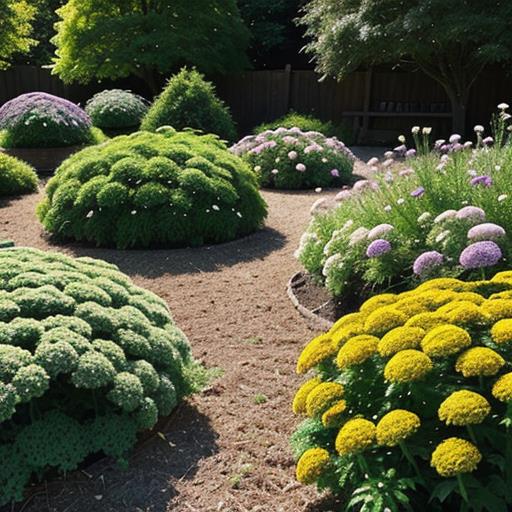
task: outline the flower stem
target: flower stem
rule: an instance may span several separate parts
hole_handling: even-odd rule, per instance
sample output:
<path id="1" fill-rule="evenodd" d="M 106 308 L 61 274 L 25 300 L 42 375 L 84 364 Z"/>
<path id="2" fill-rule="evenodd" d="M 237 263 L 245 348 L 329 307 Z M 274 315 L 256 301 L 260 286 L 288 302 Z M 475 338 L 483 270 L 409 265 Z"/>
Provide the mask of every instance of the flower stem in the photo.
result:
<path id="1" fill-rule="evenodd" d="M 402 441 L 398 443 L 398 444 L 403 454 L 408 461 L 409 462 L 416 473 L 419 479 L 422 483 L 424 482 L 423 478 L 415 460 L 405 443 Z"/>
<path id="2" fill-rule="evenodd" d="M 474 444 L 476 445 L 478 444 L 477 441 L 474 431 L 471 425 L 466 425 L 466 428 L 471 439 Z"/>

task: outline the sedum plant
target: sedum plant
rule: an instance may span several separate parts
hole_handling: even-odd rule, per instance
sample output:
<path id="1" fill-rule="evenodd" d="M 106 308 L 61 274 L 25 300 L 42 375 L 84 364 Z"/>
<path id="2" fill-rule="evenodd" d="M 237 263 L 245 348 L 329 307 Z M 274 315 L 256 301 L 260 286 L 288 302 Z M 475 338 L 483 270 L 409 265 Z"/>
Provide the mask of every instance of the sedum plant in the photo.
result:
<path id="1" fill-rule="evenodd" d="M 329 138 L 316 131 L 310 131 L 304 132 L 296 126 L 290 128 L 280 127 L 274 130 L 266 130 L 257 135 L 250 135 L 243 138 L 229 149 L 235 154 L 244 158 L 254 170 L 257 175 L 262 186 L 283 189 L 305 189 L 317 187 L 346 185 L 352 182 L 352 171 L 355 158 L 351 151 L 340 141 L 335 137 Z"/>
<path id="2" fill-rule="evenodd" d="M 112 129 L 116 130 L 129 129 L 137 129 L 148 109 L 148 103 L 142 96 L 135 94 L 127 90 L 114 89 L 110 90 L 105 90 L 96 94 L 86 102 L 85 111 L 90 117 L 94 126 L 103 129 Z"/>
<path id="3" fill-rule="evenodd" d="M 55 147 L 92 144 L 101 141 L 104 137 L 98 129 L 93 128 L 89 117 L 84 110 L 77 105 L 65 99 L 42 92 L 34 92 L 23 94 L 5 103 L 0 109 L 0 146 L 7 148 L 36 148 Z"/>
<path id="4" fill-rule="evenodd" d="M 64 255 L 31 249 L 0 249 L 0 453 L 2 460 L 0 471 L 0 504 L 22 499 L 24 488 L 34 475 L 40 477 L 49 469 L 63 473 L 75 469 L 88 455 L 101 452 L 125 462 L 128 450 L 135 444 L 137 431 L 151 429 L 160 417 L 169 415 L 181 398 L 195 390 L 202 379 L 201 367 L 193 360 L 186 337 L 174 324 L 166 303 L 156 295 L 135 285 L 112 264 L 86 257 L 74 259 Z"/>
<path id="5" fill-rule="evenodd" d="M 257 189 L 255 178 L 244 162 L 229 152 L 224 144 L 215 136 L 201 136 L 186 132 L 181 133 L 167 127 L 159 133 L 140 132 L 115 138 L 100 146 L 85 149 L 66 160 L 48 183 L 46 190 L 47 196 L 38 207 L 38 215 L 45 228 L 57 238 L 90 241 L 102 246 L 114 246 L 121 248 L 159 246 L 172 247 L 224 242 L 249 233 L 260 227 L 266 215 L 266 206 Z"/>
<path id="6" fill-rule="evenodd" d="M 298 360 L 297 372 L 311 376 L 298 390 L 293 401 L 293 411 L 305 419 L 290 439 L 297 461 L 296 474 L 300 482 L 330 489 L 347 497 L 344 509 L 365 512 L 420 510 L 436 511 L 450 510 L 505 512 L 512 504 L 511 480 L 512 476 L 512 271 L 504 271 L 487 280 L 465 282 L 454 278 L 439 278 L 426 281 L 416 288 L 399 294 L 387 293 L 370 297 L 358 310 L 339 319 L 329 331 L 313 339 L 303 350 Z"/>
<path id="7" fill-rule="evenodd" d="M 32 167 L 21 160 L 0 152 L 0 197 L 24 194 L 36 191 L 38 184 L 38 179 L 37 175 Z"/>

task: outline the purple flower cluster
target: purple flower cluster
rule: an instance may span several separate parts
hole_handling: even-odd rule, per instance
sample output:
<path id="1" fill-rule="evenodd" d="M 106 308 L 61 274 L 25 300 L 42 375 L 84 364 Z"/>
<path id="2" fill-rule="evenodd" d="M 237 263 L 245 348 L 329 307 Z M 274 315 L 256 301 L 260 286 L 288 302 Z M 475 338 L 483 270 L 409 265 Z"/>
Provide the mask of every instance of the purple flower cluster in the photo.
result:
<path id="1" fill-rule="evenodd" d="M 479 175 L 481 176 L 476 176 L 471 179 L 469 183 L 473 186 L 483 185 L 482 186 L 488 187 L 492 186 L 493 181 L 491 176 L 485 175 Z"/>
<path id="2" fill-rule="evenodd" d="M 373 258 L 381 256 L 391 251 L 392 247 L 389 241 L 382 239 L 376 239 L 370 243 L 367 249 L 366 254 L 368 258 Z"/>
<path id="3" fill-rule="evenodd" d="M 419 255 L 414 262 L 413 267 L 413 271 L 415 275 L 421 276 L 429 272 L 434 268 L 442 264 L 444 259 L 442 254 L 436 251 L 428 251 Z"/>
<path id="4" fill-rule="evenodd" d="M 495 240 L 500 238 L 506 235 L 505 230 L 500 226 L 496 224 L 492 223 L 483 223 L 472 227 L 467 234 L 468 239 L 473 241 L 490 240 Z"/>
<path id="5" fill-rule="evenodd" d="M 421 197 L 425 192 L 425 188 L 421 186 L 419 187 L 410 193 L 411 196 L 414 197 Z"/>
<path id="6" fill-rule="evenodd" d="M 499 246 L 494 241 L 480 241 L 472 244 L 465 248 L 460 255 L 459 260 L 462 267 L 466 269 L 475 269 L 493 266 L 494 265 L 499 262 L 502 257 L 502 252 Z"/>
<path id="7" fill-rule="evenodd" d="M 474 220 L 485 220 L 485 211 L 479 207 L 471 206 L 466 206 L 457 211 L 456 216 L 457 219 Z"/>

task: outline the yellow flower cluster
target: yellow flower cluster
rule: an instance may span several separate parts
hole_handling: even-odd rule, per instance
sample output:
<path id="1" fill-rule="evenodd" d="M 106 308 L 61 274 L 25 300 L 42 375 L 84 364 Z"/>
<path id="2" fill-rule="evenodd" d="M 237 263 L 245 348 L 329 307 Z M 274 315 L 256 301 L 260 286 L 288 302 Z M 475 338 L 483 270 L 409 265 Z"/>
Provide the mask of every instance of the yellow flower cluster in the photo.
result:
<path id="1" fill-rule="evenodd" d="M 306 401 L 309 394 L 315 387 L 319 385 L 322 381 L 320 377 L 315 377 L 303 383 L 296 393 L 293 402 L 292 409 L 295 414 L 304 414 L 306 411 Z"/>
<path id="2" fill-rule="evenodd" d="M 365 301 L 360 307 L 360 311 L 364 313 L 369 314 L 378 309 L 384 306 L 392 305 L 396 302 L 397 298 L 396 294 L 390 293 L 384 293 L 372 297 Z"/>
<path id="3" fill-rule="evenodd" d="M 483 303 L 481 307 L 483 312 L 487 314 L 492 322 L 496 322 L 499 320 L 506 318 L 512 318 L 512 300 L 508 299 L 489 299 Z"/>
<path id="4" fill-rule="evenodd" d="M 453 325 L 446 324 L 437 327 L 428 332 L 421 342 L 421 347 L 426 354 L 430 357 L 443 357 L 455 354 L 472 344 L 471 337 L 468 332 L 461 328 Z"/>
<path id="5" fill-rule="evenodd" d="M 360 335 L 351 338 L 342 346 L 337 355 L 336 362 L 340 369 L 346 368 L 355 365 L 360 364 L 364 362 L 377 352 L 377 346 L 379 342 L 379 339 L 373 336 L 367 335 Z"/>
<path id="6" fill-rule="evenodd" d="M 512 372 L 503 375 L 496 381 L 492 389 L 492 393 L 495 398 L 503 402 L 508 402 L 512 401 Z"/>
<path id="7" fill-rule="evenodd" d="M 324 426 L 329 427 L 337 425 L 341 420 L 342 415 L 343 415 L 347 408 L 347 404 L 345 400 L 341 400 L 335 404 L 325 411 L 322 415 L 321 420 Z"/>
<path id="8" fill-rule="evenodd" d="M 501 368 L 505 365 L 505 361 L 502 356 L 490 348 L 484 347 L 473 347 L 460 355 L 457 360 L 455 366 L 456 371 L 463 374 L 464 377 L 491 376 L 497 374 Z"/>
<path id="9" fill-rule="evenodd" d="M 395 446 L 416 432 L 420 426 L 420 418 L 415 414 L 409 411 L 401 409 L 396 409 L 383 416 L 376 426 L 376 435 L 378 444 L 385 446 Z"/>
<path id="10" fill-rule="evenodd" d="M 324 382 L 319 384 L 312 389 L 307 396 L 306 401 L 306 414 L 311 417 L 314 417 L 320 415 L 334 403 L 342 398 L 345 390 L 341 384 L 333 382 Z"/>
<path id="11" fill-rule="evenodd" d="M 467 390 L 454 391 L 446 400 L 441 403 L 438 411 L 439 419 L 449 425 L 462 426 L 481 423 L 491 411 L 491 407 L 487 399 L 478 393 Z"/>
<path id="12" fill-rule="evenodd" d="M 419 347 L 421 342 L 425 335 L 425 330 L 420 327 L 404 327 L 398 327 L 388 332 L 382 337 L 378 343 L 378 351 L 382 357 L 389 357 L 402 350 L 411 349 L 415 349 Z"/>
<path id="13" fill-rule="evenodd" d="M 335 447 L 337 452 L 342 455 L 353 453 L 358 453 L 370 447 L 375 443 L 376 437 L 376 428 L 373 422 L 363 418 L 357 418 L 347 421 L 339 431 L 335 441 Z"/>
<path id="14" fill-rule="evenodd" d="M 420 351 L 412 349 L 407 349 L 396 353 L 387 363 L 384 369 L 384 376 L 387 381 L 399 383 L 405 383 L 419 380 L 425 377 L 433 368 L 433 364 L 430 358 L 424 353 Z"/>
<path id="15" fill-rule="evenodd" d="M 377 336 L 381 336 L 390 330 L 404 324 L 407 320 L 406 315 L 390 306 L 388 307 L 384 307 L 374 310 L 367 318 L 364 325 L 365 331 L 369 334 Z"/>
<path id="16" fill-rule="evenodd" d="M 336 349 L 329 334 L 324 334 L 315 338 L 306 345 L 299 357 L 297 365 L 297 373 L 304 373 L 323 361 L 336 353 Z"/>
<path id="17" fill-rule="evenodd" d="M 499 345 L 500 344 L 510 343 L 512 340 L 512 319 L 502 319 L 494 324 L 491 330 L 491 336 L 494 342 Z"/>
<path id="18" fill-rule="evenodd" d="M 440 325 L 444 324 L 447 320 L 445 316 L 440 313 L 436 312 L 425 312 L 413 316 L 406 321 L 405 327 L 419 327 L 427 332 Z"/>
<path id="19" fill-rule="evenodd" d="M 460 438 L 452 437 L 441 442 L 434 451 L 431 458 L 431 465 L 442 477 L 452 477 L 464 473 L 471 472 L 475 470 L 482 457 L 477 447 L 468 441 Z"/>
<path id="20" fill-rule="evenodd" d="M 298 481 L 304 484 L 313 484 L 326 468 L 329 463 L 330 456 L 328 451 L 322 448 L 312 448 L 305 451 L 300 458 L 297 464 L 296 471 L 296 476 Z"/>

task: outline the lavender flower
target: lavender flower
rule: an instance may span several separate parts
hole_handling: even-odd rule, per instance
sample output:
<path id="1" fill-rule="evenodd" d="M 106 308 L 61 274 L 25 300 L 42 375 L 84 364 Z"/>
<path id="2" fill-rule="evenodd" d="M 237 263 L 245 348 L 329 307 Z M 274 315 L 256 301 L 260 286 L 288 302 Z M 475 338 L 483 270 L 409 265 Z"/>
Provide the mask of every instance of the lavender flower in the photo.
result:
<path id="1" fill-rule="evenodd" d="M 336 194 L 335 199 L 335 200 L 339 202 L 349 199 L 352 195 L 351 191 L 349 190 L 342 190 Z"/>
<path id="2" fill-rule="evenodd" d="M 451 144 L 455 144 L 460 142 L 461 138 L 461 135 L 457 134 L 452 134 L 449 139 L 449 141 Z"/>
<path id="3" fill-rule="evenodd" d="M 366 180 L 362 179 L 364 180 L 358 180 L 353 186 L 354 193 L 355 192 L 362 192 L 368 189 L 373 190 L 375 190 L 379 188 L 378 184 L 375 182 L 370 180 Z"/>
<path id="4" fill-rule="evenodd" d="M 493 181 L 491 177 L 492 176 L 484 175 L 474 176 L 470 181 L 470 185 L 475 186 L 481 185 L 487 187 L 493 186 L 492 185 Z"/>
<path id="5" fill-rule="evenodd" d="M 425 191 L 424 187 L 420 186 L 409 194 L 413 197 L 421 197 L 425 192 Z"/>
<path id="6" fill-rule="evenodd" d="M 373 258 L 381 256 L 391 251 L 392 247 L 389 241 L 382 239 L 373 240 L 369 245 L 367 249 L 366 254 L 368 258 Z"/>
<path id="7" fill-rule="evenodd" d="M 330 172 L 330 174 L 334 177 L 340 177 L 340 174 L 338 170 L 336 169 L 332 169 Z"/>
<path id="8" fill-rule="evenodd" d="M 407 158 L 411 158 L 415 156 L 416 156 L 416 149 L 412 148 L 413 149 L 408 149 L 405 154 L 406 159 Z"/>
<path id="9" fill-rule="evenodd" d="M 478 207 L 472 206 L 465 206 L 459 210 L 456 214 L 456 219 L 475 220 L 485 220 L 485 214 L 484 210 Z"/>
<path id="10" fill-rule="evenodd" d="M 428 273 L 434 268 L 442 264 L 444 259 L 442 254 L 436 251 L 428 251 L 419 255 L 414 262 L 413 267 L 413 273 L 419 276 Z"/>
<path id="11" fill-rule="evenodd" d="M 382 237 L 393 230 L 394 230 L 394 226 L 390 224 L 384 223 L 383 223 L 376 226 L 368 232 L 368 240 L 374 240 Z"/>
<path id="12" fill-rule="evenodd" d="M 444 222 L 446 220 L 453 218 L 457 216 L 457 211 L 452 209 L 450 209 L 445 211 L 440 214 L 434 219 L 434 223 L 437 224 Z"/>
<path id="13" fill-rule="evenodd" d="M 492 145 L 494 143 L 494 139 L 490 136 L 486 137 L 482 140 L 482 142 L 483 144 L 487 146 Z"/>
<path id="14" fill-rule="evenodd" d="M 300 163 L 298 163 L 295 167 L 297 171 L 301 172 L 305 172 L 306 170 L 306 166 L 304 164 Z"/>
<path id="15" fill-rule="evenodd" d="M 468 239 L 473 241 L 490 240 L 495 240 L 500 238 L 506 235 L 505 230 L 500 226 L 496 224 L 492 223 L 483 223 L 472 227 L 467 234 Z"/>
<path id="16" fill-rule="evenodd" d="M 290 151 L 288 154 L 288 158 L 291 160 L 294 160 L 298 157 L 298 153 L 295 151 Z"/>
<path id="17" fill-rule="evenodd" d="M 492 266 L 499 262 L 502 257 L 502 252 L 499 246 L 494 241 L 480 241 L 470 245 L 464 249 L 460 255 L 459 259 L 460 265 L 466 269 L 474 269 L 488 267 Z"/>

